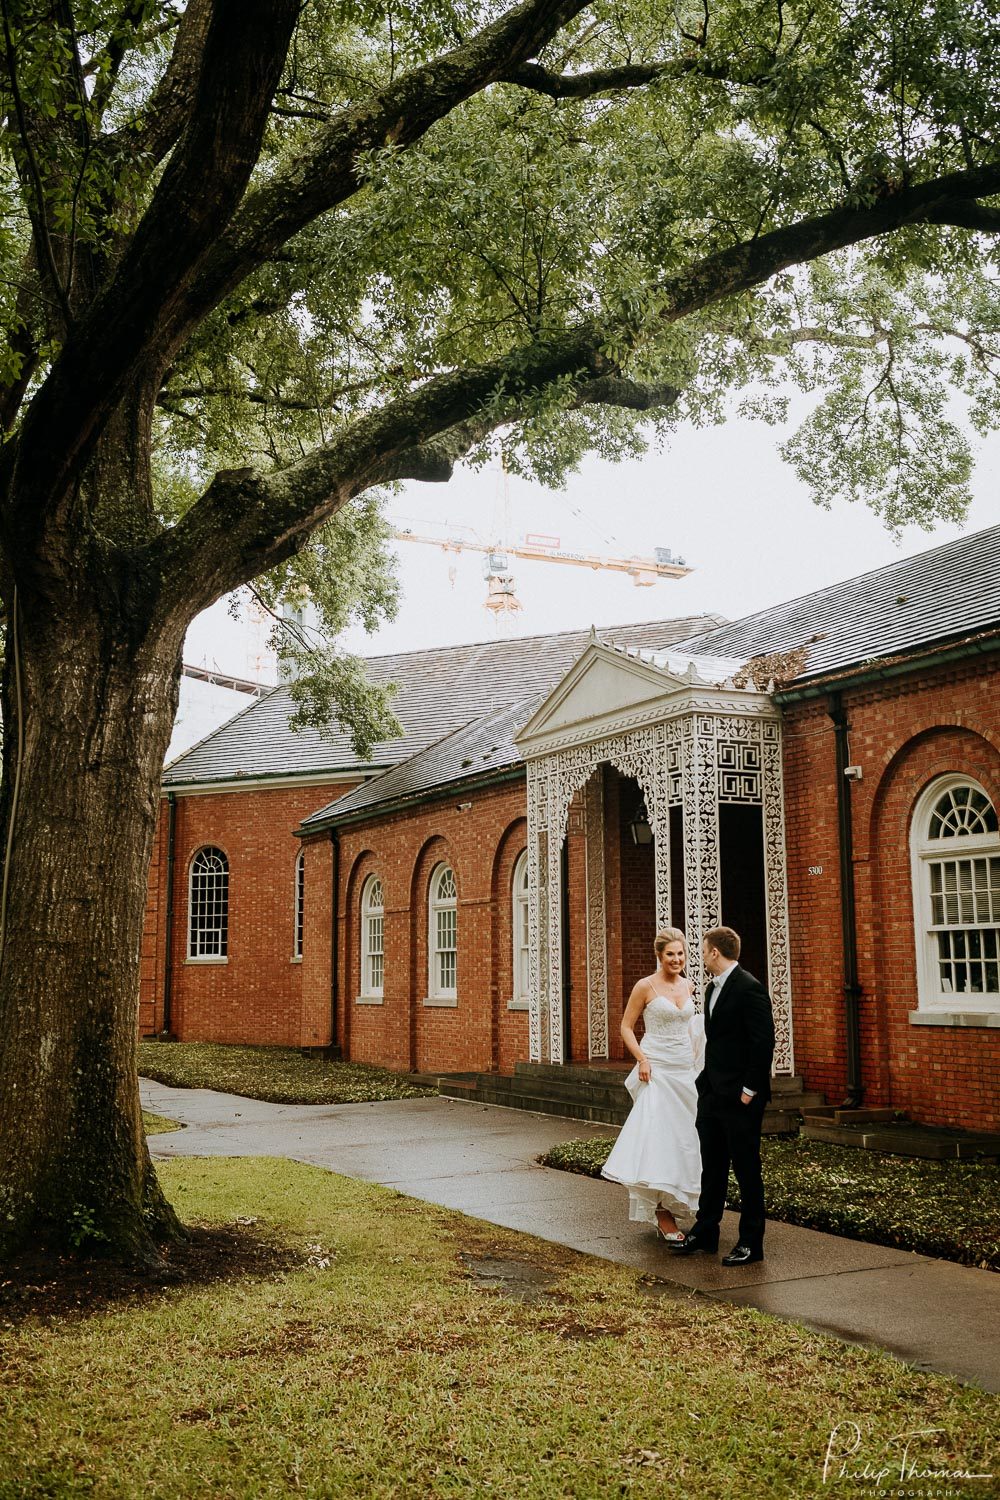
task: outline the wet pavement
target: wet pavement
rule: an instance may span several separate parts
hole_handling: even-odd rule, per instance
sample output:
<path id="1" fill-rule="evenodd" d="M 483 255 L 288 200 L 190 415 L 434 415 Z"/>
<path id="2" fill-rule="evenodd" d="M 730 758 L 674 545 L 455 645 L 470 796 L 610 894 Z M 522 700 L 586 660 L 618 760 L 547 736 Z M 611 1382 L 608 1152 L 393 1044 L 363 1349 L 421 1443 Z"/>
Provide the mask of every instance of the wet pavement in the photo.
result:
<path id="1" fill-rule="evenodd" d="M 628 1222 L 626 1190 L 610 1183 L 538 1166 L 537 1157 L 558 1141 L 613 1135 L 613 1128 L 489 1105 L 437 1098 L 339 1106 L 270 1104 L 205 1090 L 176 1089 L 142 1080 L 143 1107 L 187 1124 L 185 1130 L 150 1137 L 153 1157 L 203 1155 L 287 1157 L 392 1188 L 412 1196 L 622 1264 L 725 1301 L 754 1307 L 860 1344 L 886 1349 L 918 1369 L 937 1371 L 1000 1393 L 1000 1275 L 779 1223 L 769 1223 L 765 1261 L 742 1269 L 723 1269 L 717 1257 L 676 1258 L 647 1227 Z M 725 1214 L 722 1251 L 736 1242 L 736 1215 Z"/>

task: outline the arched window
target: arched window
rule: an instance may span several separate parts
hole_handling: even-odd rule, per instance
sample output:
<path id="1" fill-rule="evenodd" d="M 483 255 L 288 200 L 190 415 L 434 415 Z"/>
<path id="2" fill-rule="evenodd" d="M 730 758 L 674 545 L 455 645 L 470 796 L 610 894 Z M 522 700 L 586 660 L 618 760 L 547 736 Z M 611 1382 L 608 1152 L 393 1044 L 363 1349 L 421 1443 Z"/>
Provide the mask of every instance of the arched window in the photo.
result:
<path id="1" fill-rule="evenodd" d="M 221 849 L 206 847 L 198 851 L 191 862 L 189 882 L 189 931 L 188 954 L 190 960 L 218 960 L 228 958 L 229 867 L 227 858 Z"/>
<path id="2" fill-rule="evenodd" d="M 361 907 L 361 983 L 362 997 L 368 999 L 382 999 L 384 984 L 384 894 L 382 881 L 376 874 L 368 878 L 363 888 Z"/>
<path id="3" fill-rule="evenodd" d="M 457 888 L 453 871 L 449 865 L 438 865 L 432 875 L 430 885 L 429 916 L 429 1000 L 441 1003 L 455 1003 L 457 999 Z"/>
<path id="4" fill-rule="evenodd" d="M 512 882 L 512 997 L 509 1008 L 527 1009 L 529 997 L 529 974 L 528 857 L 526 849 L 521 854 L 515 864 Z"/>
<path id="5" fill-rule="evenodd" d="M 297 960 L 302 959 L 303 951 L 305 884 L 305 850 L 301 848 L 295 860 L 293 958 Z"/>
<path id="6" fill-rule="evenodd" d="M 1000 1003 L 1000 836 L 997 813 L 984 789 L 968 777 L 952 776 L 937 780 L 925 792 L 917 806 L 912 827 L 912 850 L 921 1006 L 958 1010 L 995 1009 Z"/>

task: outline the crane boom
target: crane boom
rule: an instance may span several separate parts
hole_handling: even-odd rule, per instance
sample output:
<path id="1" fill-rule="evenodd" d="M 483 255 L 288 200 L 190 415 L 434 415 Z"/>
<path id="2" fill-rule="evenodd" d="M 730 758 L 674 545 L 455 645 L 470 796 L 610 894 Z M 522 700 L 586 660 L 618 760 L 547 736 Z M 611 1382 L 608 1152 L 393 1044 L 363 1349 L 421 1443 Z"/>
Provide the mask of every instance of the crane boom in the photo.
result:
<path id="1" fill-rule="evenodd" d="M 436 546 L 447 552 L 475 551 L 500 557 L 510 555 L 531 560 L 620 572 L 632 575 L 638 585 L 651 584 L 660 578 L 678 579 L 688 575 L 692 570 L 680 561 L 641 557 L 623 558 L 567 551 L 544 544 L 524 541 L 514 545 L 476 542 L 461 537 L 443 538 L 426 535 L 406 529 L 394 528 L 392 534 L 398 540 Z"/>

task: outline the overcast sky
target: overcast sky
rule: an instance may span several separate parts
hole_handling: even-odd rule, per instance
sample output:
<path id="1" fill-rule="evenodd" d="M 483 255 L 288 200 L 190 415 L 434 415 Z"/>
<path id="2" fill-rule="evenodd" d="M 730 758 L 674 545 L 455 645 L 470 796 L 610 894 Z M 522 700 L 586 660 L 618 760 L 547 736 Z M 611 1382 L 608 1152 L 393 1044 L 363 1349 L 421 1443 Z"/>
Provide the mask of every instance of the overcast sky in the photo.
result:
<path id="1" fill-rule="evenodd" d="M 1000 522 L 1000 433 L 978 447 L 974 503 L 963 525 L 940 525 L 929 532 L 913 527 L 896 540 L 866 508 L 844 505 L 825 511 L 811 504 L 804 489 L 777 453 L 783 430 L 733 418 L 725 426 L 679 432 L 667 451 L 618 467 L 589 459 L 563 491 L 550 491 L 492 471 L 457 474 L 449 485 L 410 485 L 391 505 L 399 525 L 490 542 L 506 531 L 510 544 L 532 531 L 558 537 L 564 549 L 618 556 L 651 555 L 657 545 L 682 555 L 695 571 L 687 578 L 639 589 L 626 575 L 511 559 L 521 611 L 498 621 L 486 608 L 482 553 L 456 553 L 411 543 L 397 543 L 404 596 L 398 617 L 372 638 L 354 631 L 346 644 L 364 655 L 463 642 L 709 612 L 733 619 Z M 192 626 L 185 659 L 241 675 L 274 675 L 263 649 L 267 625 L 233 624 L 221 603 Z"/>

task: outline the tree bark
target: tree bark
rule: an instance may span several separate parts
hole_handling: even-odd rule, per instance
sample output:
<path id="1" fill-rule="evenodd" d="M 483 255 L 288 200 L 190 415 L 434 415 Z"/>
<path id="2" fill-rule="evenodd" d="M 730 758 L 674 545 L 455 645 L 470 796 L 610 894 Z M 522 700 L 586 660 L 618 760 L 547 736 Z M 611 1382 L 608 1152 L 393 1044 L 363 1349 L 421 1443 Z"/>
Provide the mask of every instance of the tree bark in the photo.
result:
<path id="1" fill-rule="evenodd" d="M 0 827 L 7 862 L 0 1000 L 0 1257 L 32 1241 L 83 1247 L 137 1260 L 156 1259 L 156 1245 L 182 1232 L 154 1177 L 142 1127 L 136 1068 L 139 954 L 161 769 L 177 704 L 180 660 L 178 629 L 144 629 L 108 604 L 48 614 L 36 596 L 9 609 L 4 680 L 4 797 Z"/>

